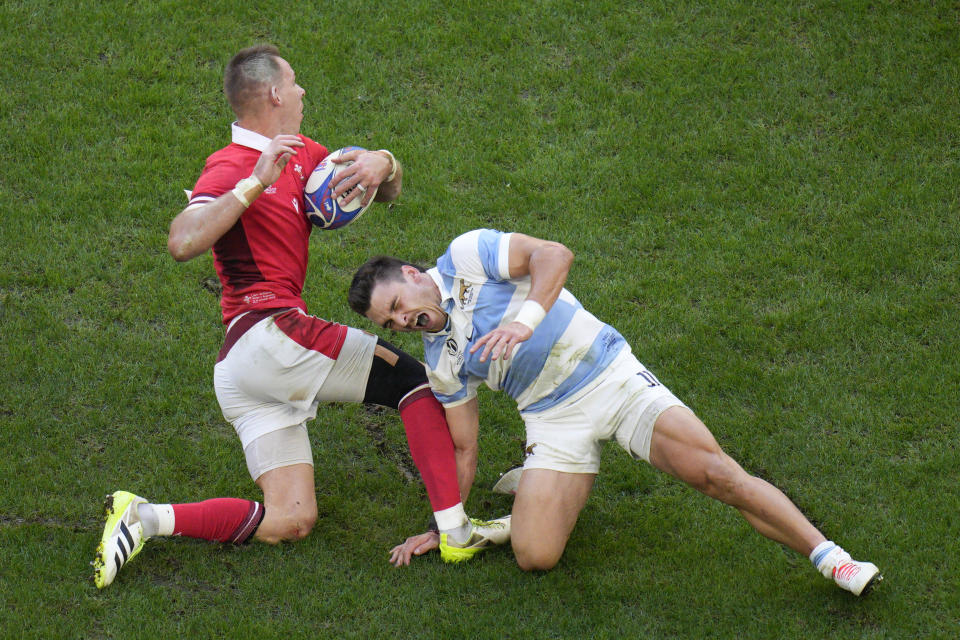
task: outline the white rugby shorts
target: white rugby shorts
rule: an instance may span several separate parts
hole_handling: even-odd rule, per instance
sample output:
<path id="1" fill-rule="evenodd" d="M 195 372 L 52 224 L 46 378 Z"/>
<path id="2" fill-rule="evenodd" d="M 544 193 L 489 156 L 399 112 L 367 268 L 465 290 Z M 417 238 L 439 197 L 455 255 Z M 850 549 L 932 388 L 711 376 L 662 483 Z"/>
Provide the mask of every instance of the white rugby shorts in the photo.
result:
<path id="1" fill-rule="evenodd" d="M 262 474 L 277 468 L 303 463 L 313 465 L 312 451 L 306 425 L 302 423 L 297 425 L 278 429 L 255 438 L 244 450 L 248 470 L 252 479 L 256 481 Z"/>
<path id="2" fill-rule="evenodd" d="M 602 443 L 613 438 L 633 457 L 649 461 L 650 443 L 656 418 L 667 408 L 685 405 L 638 361 L 629 348 L 625 348 L 602 374 L 567 402 L 540 412 L 522 414 L 526 427 L 526 456 L 523 468 L 540 468 L 572 473 L 597 473 L 599 469 Z"/>
<path id="3" fill-rule="evenodd" d="M 301 424 L 316 417 L 318 403 L 331 401 L 362 402 L 377 340 L 376 336 L 360 330 L 335 324 L 293 309 L 261 320 L 248 329 L 230 348 L 214 369 L 214 387 L 224 418 L 233 425 L 245 450 L 256 438 L 273 431 Z"/>

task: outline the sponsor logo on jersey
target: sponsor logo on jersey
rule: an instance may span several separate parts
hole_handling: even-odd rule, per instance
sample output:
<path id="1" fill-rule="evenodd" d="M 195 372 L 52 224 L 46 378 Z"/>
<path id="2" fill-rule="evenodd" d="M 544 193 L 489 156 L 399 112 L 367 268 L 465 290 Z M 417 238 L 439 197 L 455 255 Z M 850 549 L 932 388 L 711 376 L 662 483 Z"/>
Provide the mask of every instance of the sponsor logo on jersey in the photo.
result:
<path id="1" fill-rule="evenodd" d="M 462 352 L 458 343 L 452 336 L 445 341 L 445 347 L 449 356 L 452 360 L 452 368 L 457 371 L 463 366 L 465 359 L 465 354 Z"/>

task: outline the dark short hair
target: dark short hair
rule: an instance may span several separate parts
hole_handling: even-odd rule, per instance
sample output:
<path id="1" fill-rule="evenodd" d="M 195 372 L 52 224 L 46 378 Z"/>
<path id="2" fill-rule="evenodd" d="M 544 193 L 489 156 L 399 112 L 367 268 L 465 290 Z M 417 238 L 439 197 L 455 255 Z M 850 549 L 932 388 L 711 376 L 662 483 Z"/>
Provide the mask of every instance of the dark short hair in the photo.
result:
<path id="1" fill-rule="evenodd" d="M 281 72 L 279 61 L 280 55 L 278 49 L 271 44 L 262 44 L 243 49 L 233 56 L 227 65 L 224 74 L 224 92 L 229 103 L 235 114 L 239 117 L 264 85 L 277 81 Z"/>
<path id="2" fill-rule="evenodd" d="M 370 299 L 373 288 L 380 282 L 402 280 L 401 266 L 412 266 L 420 271 L 424 271 L 423 267 L 389 256 L 377 256 L 364 263 L 354 274 L 348 293 L 348 303 L 351 309 L 357 313 L 365 316 L 370 307 Z"/>

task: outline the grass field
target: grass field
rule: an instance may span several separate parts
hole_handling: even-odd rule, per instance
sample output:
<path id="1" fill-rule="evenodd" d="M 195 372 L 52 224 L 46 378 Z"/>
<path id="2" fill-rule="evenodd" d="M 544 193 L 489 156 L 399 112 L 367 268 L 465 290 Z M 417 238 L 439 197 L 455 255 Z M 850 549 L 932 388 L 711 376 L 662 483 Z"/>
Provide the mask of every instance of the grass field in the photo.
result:
<path id="1" fill-rule="evenodd" d="M 960 636 L 960 458 L 957 447 L 960 406 L 960 6 L 955 2 L 516 2 L 288 3 L 282 7 L 233 2 L 10 2 L 0 4 L 0 36 L 8 62 L 0 67 L 0 435 L 0 638 L 320 637 L 467 638 L 952 638 Z M 179 265 L 166 254 L 166 231 L 209 153 L 226 143 L 231 116 L 220 91 L 223 65 L 235 50 L 261 40 L 278 44 L 308 94 L 303 132 L 332 148 L 351 144 L 391 148 L 405 165 L 404 194 L 391 209 L 379 205 L 346 231 L 315 233 L 305 297 L 312 313 L 368 328 L 345 307 L 345 292 L 354 268 L 372 253 L 389 253 L 430 264 L 459 232 L 484 225 L 563 241 L 578 255 L 568 286 L 596 315 L 620 329 L 643 362 L 706 420 L 723 447 L 749 470 L 781 487 L 828 536 L 881 567 L 887 580 L 867 599 L 857 600 L 821 578 L 806 560 L 755 534 L 738 515 L 607 446 L 598 483 L 559 566 L 548 574 L 523 574 L 505 549 L 465 566 L 445 566 L 434 553 L 399 571 L 386 564 L 387 549 L 421 528 L 429 512 L 424 490 L 413 478 L 398 416 L 357 406 L 331 405 L 311 425 L 321 518 L 310 537 L 296 545 L 225 547 L 180 539 L 156 540 L 103 592 L 89 582 L 103 495 L 121 487 L 165 503 L 228 496 L 260 499 L 246 472 L 237 438 L 218 410 L 210 374 L 222 336 L 210 255 Z M 510 509 L 509 500 L 488 490 L 500 472 L 520 461 L 522 428 L 508 397 L 482 394 L 481 455 L 469 512 L 492 517 Z M 384 336 L 419 355 L 417 336 Z"/>

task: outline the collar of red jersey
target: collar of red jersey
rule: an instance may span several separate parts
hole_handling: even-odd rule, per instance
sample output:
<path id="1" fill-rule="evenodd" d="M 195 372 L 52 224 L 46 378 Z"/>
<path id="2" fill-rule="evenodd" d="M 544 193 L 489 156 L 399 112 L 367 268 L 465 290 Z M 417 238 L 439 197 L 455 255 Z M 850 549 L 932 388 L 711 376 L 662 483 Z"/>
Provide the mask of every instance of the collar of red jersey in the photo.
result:
<path id="1" fill-rule="evenodd" d="M 254 131 L 246 129 L 238 125 L 235 121 L 231 126 L 232 128 L 232 142 L 244 146 L 263 152 L 270 143 L 270 139 Z"/>

